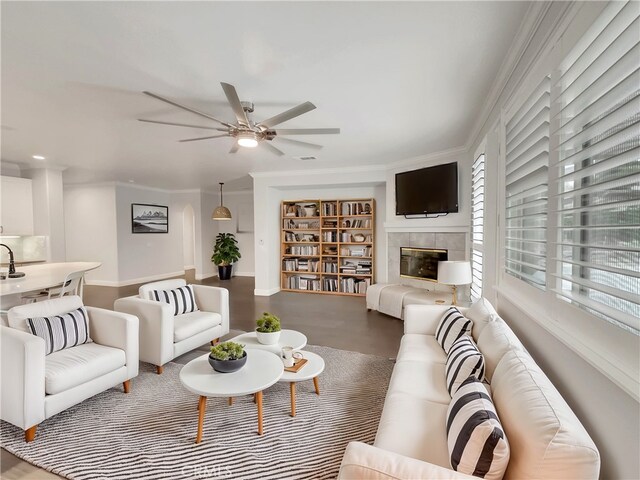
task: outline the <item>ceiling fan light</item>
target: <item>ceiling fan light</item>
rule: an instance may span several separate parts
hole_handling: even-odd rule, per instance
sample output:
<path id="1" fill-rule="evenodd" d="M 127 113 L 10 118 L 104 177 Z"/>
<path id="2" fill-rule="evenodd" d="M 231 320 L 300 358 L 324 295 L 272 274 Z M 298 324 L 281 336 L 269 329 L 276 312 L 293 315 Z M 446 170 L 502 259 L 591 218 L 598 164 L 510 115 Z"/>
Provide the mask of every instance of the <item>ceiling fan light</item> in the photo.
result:
<path id="1" fill-rule="evenodd" d="M 245 132 L 238 134 L 238 139 L 237 141 L 238 145 L 242 147 L 253 148 L 257 147 L 258 143 L 257 137 L 255 133 L 251 132 Z"/>

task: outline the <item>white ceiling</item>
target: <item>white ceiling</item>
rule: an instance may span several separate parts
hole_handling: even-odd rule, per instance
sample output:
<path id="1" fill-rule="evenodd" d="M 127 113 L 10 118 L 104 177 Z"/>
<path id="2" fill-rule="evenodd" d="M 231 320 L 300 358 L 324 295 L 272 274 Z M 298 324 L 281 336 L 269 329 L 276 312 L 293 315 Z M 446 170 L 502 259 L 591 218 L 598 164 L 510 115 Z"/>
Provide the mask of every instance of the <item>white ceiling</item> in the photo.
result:
<path id="1" fill-rule="evenodd" d="M 381 164 L 464 145 L 529 4 L 525 2 L 1 2 L 2 103 L 2 161 L 29 163 L 33 154 L 45 155 L 48 163 L 67 167 L 64 180 L 71 183 L 116 180 L 174 189 L 214 187 L 218 181 L 229 181 L 257 171 Z M 260 148 L 230 156 L 231 138 L 179 144 L 178 139 L 202 136 L 208 131 L 139 123 L 137 117 L 215 126 L 213 122 L 179 110 L 141 94 L 146 89 L 230 121 L 234 118 L 220 86 L 221 81 L 235 84 L 241 99 L 255 102 L 255 119 L 264 119 L 309 99 L 319 108 L 279 126 L 283 128 L 340 127 L 341 135 L 294 137 L 326 146 L 318 152 L 273 142 L 288 155 L 279 158 Z M 318 160 L 302 162 L 291 157 L 313 154 Z"/>

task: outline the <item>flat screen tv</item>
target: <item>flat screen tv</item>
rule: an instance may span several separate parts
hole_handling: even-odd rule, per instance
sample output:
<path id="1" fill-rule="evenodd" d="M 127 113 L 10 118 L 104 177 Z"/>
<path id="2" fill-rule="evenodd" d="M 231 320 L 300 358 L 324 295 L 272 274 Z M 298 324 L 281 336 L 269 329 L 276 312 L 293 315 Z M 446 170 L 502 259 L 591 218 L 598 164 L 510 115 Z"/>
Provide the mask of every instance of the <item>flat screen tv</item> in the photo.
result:
<path id="1" fill-rule="evenodd" d="M 457 162 L 444 164 L 396 174 L 395 180 L 396 194 L 396 215 L 416 215 L 453 213 L 458 212 L 458 181 Z"/>
<path id="2" fill-rule="evenodd" d="M 448 261 L 448 251 L 443 249 L 412 248 L 406 247 L 401 247 L 400 256 L 400 277 L 412 278 L 437 282 L 438 261 Z"/>

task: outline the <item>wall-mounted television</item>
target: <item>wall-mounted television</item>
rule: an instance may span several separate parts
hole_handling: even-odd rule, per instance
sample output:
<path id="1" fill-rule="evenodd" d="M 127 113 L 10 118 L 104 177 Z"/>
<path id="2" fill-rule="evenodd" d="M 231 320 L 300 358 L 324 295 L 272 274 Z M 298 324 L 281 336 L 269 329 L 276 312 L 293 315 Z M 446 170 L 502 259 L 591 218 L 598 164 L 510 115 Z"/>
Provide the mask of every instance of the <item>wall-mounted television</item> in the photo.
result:
<path id="1" fill-rule="evenodd" d="M 458 212 L 458 177 L 457 162 L 444 164 L 396 174 L 395 180 L 396 202 L 396 215 L 420 215 L 453 213 Z"/>
<path id="2" fill-rule="evenodd" d="M 406 247 L 401 247 L 400 252 L 400 277 L 419 279 L 437 282 L 438 261 L 448 261 L 448 251 L 445 249 L 434 249 Z"/>

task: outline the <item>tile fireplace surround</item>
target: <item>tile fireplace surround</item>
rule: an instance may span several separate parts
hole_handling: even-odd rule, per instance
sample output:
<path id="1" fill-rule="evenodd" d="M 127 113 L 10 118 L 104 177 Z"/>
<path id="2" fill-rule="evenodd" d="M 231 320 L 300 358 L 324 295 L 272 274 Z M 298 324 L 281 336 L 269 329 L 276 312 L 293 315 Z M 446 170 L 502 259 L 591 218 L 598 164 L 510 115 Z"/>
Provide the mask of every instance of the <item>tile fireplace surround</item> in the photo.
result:
<path id="1" fill-rule="evenodd" d="M 389 232 L 387 237 L 388 259 L 388 283 L 397 283 L 432 290 L 451 291 L 450 287 L 426 281 L 400 277 L 400 247 L 448 249 L 448 260 L 465 260 L 467 249 L 466 243 L 467 239 L 467 233 L 419 233 L 397 232 Z M 468 285 L 459 289 L 462 298 L 468 298 Z"/>

